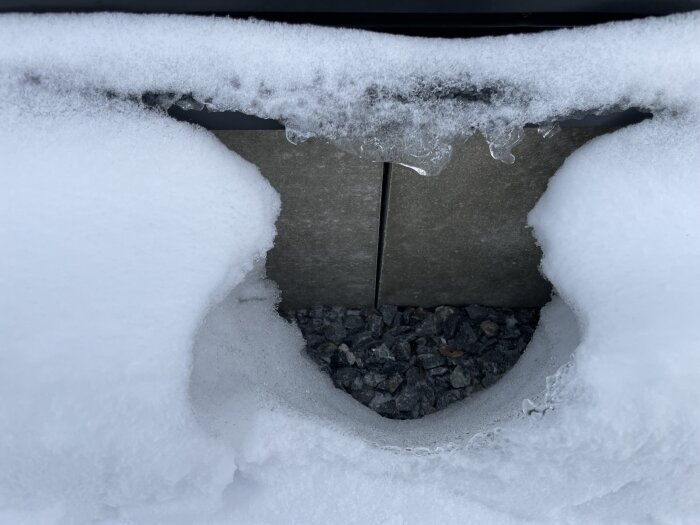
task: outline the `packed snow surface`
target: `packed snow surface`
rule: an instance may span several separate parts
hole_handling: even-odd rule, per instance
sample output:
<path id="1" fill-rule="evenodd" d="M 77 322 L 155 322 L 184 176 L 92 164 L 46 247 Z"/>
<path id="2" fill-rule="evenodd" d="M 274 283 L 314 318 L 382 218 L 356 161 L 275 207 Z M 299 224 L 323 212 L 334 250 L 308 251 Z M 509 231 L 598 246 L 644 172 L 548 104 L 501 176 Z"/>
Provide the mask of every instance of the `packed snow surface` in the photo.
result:
<path id="1" fill-rule="evenodd" d="M 700 308 L 700 52 L 700 15 L 692 14 L 533 35 L 448 41 L 398 37 L 363 32 L 204 18 L 114 15 L 0 16 L 0 313 L 0 520 L 9 523 L 640 523 L 698 523 L 700 515 L 700 343 L 694 320 Z M 238 110 L 285 121 L 292 141 L 315 135 L 372 158 L 397 161 L 434 173 L 447 161 L 450 145 L 479 129 L 490 142 L 494 156 L 510 162 L 509 149 L 524 123 L 546 123 L 574 114 L 639 106 L 653 111 L 654 119 L 592 140 L 566 160 L 529 218 L 544 252 L 542 268 L 557 290 L 524 357 L 500 383 L 469 400 L 418 421 L 388 421 L 338 391 L 301 353 L 301 334 L 276 314 L 277 290 L 263 276 L 264 253 L 272 246 L 279 199 L 257 170 L 198 128 L 170 120 L 159 107 L 174 103 Z"/>

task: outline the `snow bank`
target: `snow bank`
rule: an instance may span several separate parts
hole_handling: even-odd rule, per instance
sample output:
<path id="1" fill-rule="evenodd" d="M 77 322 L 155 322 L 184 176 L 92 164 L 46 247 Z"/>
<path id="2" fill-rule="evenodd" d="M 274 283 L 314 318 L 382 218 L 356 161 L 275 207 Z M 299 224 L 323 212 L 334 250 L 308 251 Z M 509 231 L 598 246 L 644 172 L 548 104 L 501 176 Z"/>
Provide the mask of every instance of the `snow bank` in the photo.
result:
<path id="1" fill-rule="evenodd" d="M 69 16 L 8 16 L 0 18 L 0 151 L 3 164 L 0 221 L 1 356 L 0 517 L 6 521 L 293 523 L 580 523 L 697 522 L 700 518 L 700 348 L 693 321 L 699 305 L 700 165 L 700 14 L 685 15 L 535 35 L 459 41 L 413 39 L 360 32 L 200 18 L 111 15 Z M 568 159 L 529 218 L 544 249 L 543 271 L 561 294 L 544 310 L 540 328 L 522 361 L 495 387 L 421 421 L 387 421 L 354 402 L 300 356 L 301 335 L 275 314 L 276 290 L 261 277 L 261 258 L 271 244 L 278 200 L 252 167 L 228 152 L 204 131 L 168 120 L 142 102 L 204 102 L 216 108 L 237 109 L 287 122 L 292 140 L 316 134 L 364 154 L 435 171 L 446 160 L 450 144 L 479 129 L 491 140 L 494 154 L 508 160 L 508 147 L 524 122 L 548 122 L 573 113 L 639 106 L 653 110 L 655 119 L 593 140 Z"/>
<path id="2" fill-rule="evenodd" d="M 181 99 L 189 105 L 193 99 L 216 109 L 234 109 L 284 122 L 293 142 L 316 135 L 375 160 L 395 160 L 434 174 L 448 162 L 451 144 L 464 140 L 478 129 L 491 140 L 493 155 L 511 162 L 510 148 L 518 139 L 517 131 L 524 123 L 541 123 L 583 111 L 605 111 L 635 107 L 683 111 L 698 82 L 700 36 L 697 30 L 700 15 L 692 13 L 656 19 L 529 35 L 474 39 L 470 41 L 398 37 L 369 32 L 220 19 L 173 16 L 99 15 L 63 16 L 4 16 L 0 38 L 0 63 L 5 71 L 53 91 L 89 91 L 138 98 L 150 92 L 149 99 L 167 105 Z"/>
<path id="3" fill-rule="evenodd" d="M 54 98 L 52 114 L 37 114 L 31 106 L 4 108 L 0 145 L 2 191 L 0 195 L 0 299 L 2 346 L 0 429 L 0 503 L 3 507 L 60 505 L 72 512 L 84 506 L 88 515 L 185 496 L 212 505 L 232 477 L 236 465 L 230 451 L 206 437 L 193 420 L 187 392 L 193 335 L 209 307 L 242 278 L 272 244 L 278 197 L 253 166 L 236 157 L 207 133 L 117 101 L 91 108 L 84 100 Z"/>

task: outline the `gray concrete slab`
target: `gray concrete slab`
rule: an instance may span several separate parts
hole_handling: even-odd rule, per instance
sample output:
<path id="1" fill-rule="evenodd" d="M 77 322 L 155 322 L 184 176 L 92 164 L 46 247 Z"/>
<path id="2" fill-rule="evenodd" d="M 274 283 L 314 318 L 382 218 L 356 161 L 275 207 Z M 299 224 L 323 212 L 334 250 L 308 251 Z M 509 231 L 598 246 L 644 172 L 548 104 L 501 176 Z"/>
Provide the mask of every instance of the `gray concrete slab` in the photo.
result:
<path id="1" fill-rule="evenodd" d="M 600 128 L 565 128 L 549 139 L 542 139 L 534 128 L 527 129 L 523 140 L 514 150 L 516 163 L 508 166 L 491 158 L 483 137 L 475 136 L 456 149 L 448 168 L 436 177 L 422 177 L 402 166 L 393 166 L 390 178 L 383 256 L 379 286 L 379 303 L 431 306 L 443 304 L 457 305 L 474 303 L 501 306 L 541 306 L 550 297 L 550 285 L 540 275 L 538 269 L 541 253 L 526 225 L 526 216 L 546 188 L 549 179 L 569 154 L 590 139 L 607 131 Z"/>
<path id="2" fill-rule="evenodd" d="M 274 247 L 267 256 L 267 275 L 279 284 L 283 297 L 283 307 L 300 308 L 315 304 L 342 304 L 350 306 L 368 306 L 374 303 L 383 165 L 359 159 L 321 141 L 313 140 L 294 146 L 286 140 L 284 131 L 215 131 L 216 136 L 228 147 L 257 166 L 281 196 L 282 208 L 277 224 L 278 232 Z"/>

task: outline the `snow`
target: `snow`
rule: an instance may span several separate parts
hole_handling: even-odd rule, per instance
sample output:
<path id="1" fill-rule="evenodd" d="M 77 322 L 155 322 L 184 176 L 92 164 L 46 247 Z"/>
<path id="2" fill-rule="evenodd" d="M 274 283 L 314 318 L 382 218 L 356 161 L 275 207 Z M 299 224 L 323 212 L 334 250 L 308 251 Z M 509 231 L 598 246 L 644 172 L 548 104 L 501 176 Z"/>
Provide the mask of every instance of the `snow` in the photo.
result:
<path id="1" fill-rule="evenodd" d="M 207 437 L 193 420 L 187 391 L 193 334 L 213 301 L 239 281 L 272 244 L 279 198 L 253 166 L 236 157 L 207 133 L 121 103 L 105 104 L 95 110 L 63 111 L 76 101 L 55 100 L 57 107 L 51 115 L 36 115 L 31 107 L 17 108 L 16 118 L 6 113 L 0 146 L 3 191 L 0 195 L 0 240 L 4 252 L 0 262 L 0 327 L 3 365 L 0 371 L 0 394 L 5 401 L 0 412 L 1 491 L 3 506 L 64 501 L 66 505 L 81 507 L 136 505 L 171 497 L 185 485 L 203 503 L 228 483 L 236 466 L 231 452 Z M 211 487 L 211 493 L 200 492 L 199 486 Z"/>
<path id="2" fill-rule="evenodd" d="M 591 112 L 640 107 L 654 110 L 685 111 L 698 83 L 700 37 L 697 12 L 663 18 L 528 35 L 484 38 L 469 41 L 401 37 L 368 32 L 201 17 L 114 15 L 4 15 L 0 44 L 0 61 L 6 74 L 41 84 L 48 90 L 63 91 L 107 92 L 122 97 L 141 97 L 144 93 L 157 94 L 165 106 L 187 95 L 213 108 L 236 110 L 285 122 L 294 141 L 318 134 L 344 148 L 377 160 L 391 159 L 434 174 L 448 161 L 452 144 L 462 141 L 477 129 L 492 138 L 498 156 L 509 162 L 509 140 L 524 123 L 541 123 L 585 111 Z"/>
<path id="3" fill-rule="evenodd" d="M 700 207 L 700 96 L 700 14 L 691 14 L 534 35 L 447 41 L 255 22 L 167 16 L 95 15 L 4 16 L 0 18 L 0 247 L 0 396 L 0 522 L 201 523 L 694 523 L 700 519 L 700 343 L 694 323 L 700 302 Z M 155 92 L 165 106 L 185 95 L 210 105 L 284 120 L 295 137 L 320 135 L 347 149 L 437 172 L 452 144 L 478 129 L 488 136 L 516 136 L 525 122 L 546 123 L 576 112 L 640 106 L 654 111 L 654 119 L 595 139 L 574 153 L 559 170 L 529 219 L 545 254 L 541 269 L 557 290 L 525 355 L 500 383 L 460 404 L 418 421 L 389 421 L 355 403 L 301 355 L 302 336 L 275 313 L 278 290 L 263 277 L 264 254 L 272 245 L 279 198 L 253 167 L 226 149 L 205 131 L 173 120 L 139 102 Z M 494 141 L 496 154 L 508 161 L 509 149 Z M 453 95 L 468 86 L 467 98 Z"/>

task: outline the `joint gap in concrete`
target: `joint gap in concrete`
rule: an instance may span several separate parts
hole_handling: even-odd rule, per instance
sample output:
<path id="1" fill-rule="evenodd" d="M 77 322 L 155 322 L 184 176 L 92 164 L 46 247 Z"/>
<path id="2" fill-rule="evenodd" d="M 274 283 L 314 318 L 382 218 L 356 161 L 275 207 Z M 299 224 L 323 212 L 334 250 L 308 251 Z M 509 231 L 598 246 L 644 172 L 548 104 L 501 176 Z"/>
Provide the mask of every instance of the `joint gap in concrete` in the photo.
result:
<path id="1" fill-rule="evenodd" d="M 381 191 L 378 236 L 377 248 L 376 265 L 374 305 L 376 309 L 379 305 L 381 278 L 385 245 L 386 227 L 388 214 L 391 180 L 392 164 L 386 161 L 383 165 L 383 171 Z"/>

